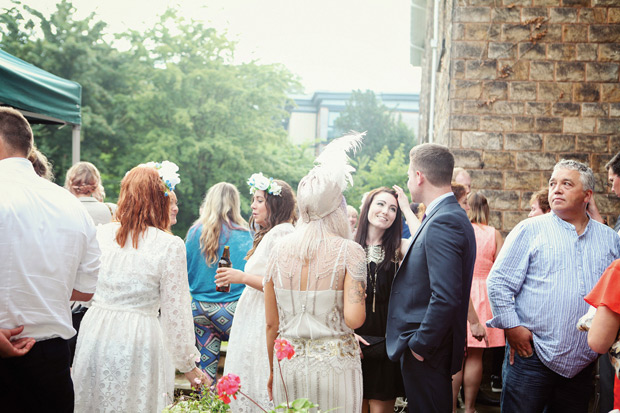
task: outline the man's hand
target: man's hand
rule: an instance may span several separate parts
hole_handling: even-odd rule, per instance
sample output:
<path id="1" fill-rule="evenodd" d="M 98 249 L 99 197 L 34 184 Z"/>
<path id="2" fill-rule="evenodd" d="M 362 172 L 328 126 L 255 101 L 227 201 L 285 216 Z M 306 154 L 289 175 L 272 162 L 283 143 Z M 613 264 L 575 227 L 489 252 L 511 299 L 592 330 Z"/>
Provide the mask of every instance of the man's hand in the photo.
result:
<path id="1" fill-rule="evenodd" d="M 510 352 L 509 359 L 510 365 L 514 365 L 514 358 L 515 350 L 520 357 L 525 358 L 532 356 L 533 352 L 531 344 L 533 337 L 531 331 L 521 325 L 510 329 L 505 329 L 506 337 L 510 346 Z"/>
<path id="2" fill-rule="evenodd" d="M 20 334 L 23 330 L 24 326 L 20 326 L 13 329 L 0 329 L 0 357 L 3 358 L 23 356 L 32 348 L 35 343 L 35 338 L 21 338 L 14 341 L 10 341 L 10 337 Z"/>
<path id="3" fill-rule="evenodd" d="M 412 350 L 411 351 L 412 355 L 419 361 L 422 362 L 424 361 L 424 357 L 419 355 Z"/>

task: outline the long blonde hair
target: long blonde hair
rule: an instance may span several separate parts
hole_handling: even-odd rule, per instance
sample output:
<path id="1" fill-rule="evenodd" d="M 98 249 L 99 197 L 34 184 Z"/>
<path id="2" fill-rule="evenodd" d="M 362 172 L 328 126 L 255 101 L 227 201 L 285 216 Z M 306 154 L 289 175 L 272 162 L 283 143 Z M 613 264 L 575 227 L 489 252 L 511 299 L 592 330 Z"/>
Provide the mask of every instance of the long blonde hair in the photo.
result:
<path id="1" fill-rule="evenodd" d="M 195 224 L 203 225 L 200 237 L 200 245 L 207 264 L 212 265 L 216 263 L 218 259 L 219 242 L 222 226 L 226 225 L 229 229 L 238 228 L 249 230 L 248 224 L 241 215 L 240 208 L 240 199 L 238 189 L 233 185 L 226 182 L 221 182 L 212 186 L 207 192 L 200 208 L 200 215 Z"/>

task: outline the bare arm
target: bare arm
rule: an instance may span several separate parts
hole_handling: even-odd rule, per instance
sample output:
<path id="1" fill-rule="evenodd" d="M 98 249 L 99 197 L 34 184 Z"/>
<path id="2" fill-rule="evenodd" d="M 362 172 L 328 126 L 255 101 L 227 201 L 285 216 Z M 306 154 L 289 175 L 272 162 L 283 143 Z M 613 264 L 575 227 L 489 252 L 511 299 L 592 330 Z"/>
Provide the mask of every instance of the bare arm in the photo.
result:
<path id="1" fill-rule="evenodd" d="M 496 233 L 495 236 L 496 249 L 495 254 L 493 258 L 494 262 L 497 257 L 503 245 L 503 238 L 501 234 L 498 230 L 495 230 Z"/>
<path id="2" fill-rule="evenodd" d="M 70 301 L 81 301 L 85 302 L 91 300 L 94 295 L 94 293 L 84 293 L 77 290 L 73 289 L 71 294 Z"/>
<path id="3" fill-rule="evenodd" d="M 607 352 L 611 346 L 616 340 L 620 326 L 620 314 L 614 312 L 606 306 L 600 305 L 597 310 L 593 319 L 592 324 L 588 333 L 588 344 L 592 350 L 600 354 Z"/>
<path id="4" fill-rule="evenodd" d="M 217 268 L 215 277 L 216 285 L 221 286 L 221 285 L 240 284 L 244 284 L 263 292 L 263 276 L 257 275 L 249 274 L 239 270 L 231 268 Z"/>
<path id="5" fill-rule="evenodd" d="M 402 189 L 398 185 L 394 185 L 393 188 L 397 194 L 397 200 L 402 213 L 403 213 L 411 234 L 413 235 L 421 224 L 420 222 L 413 212 L 410 207 L 408 198 Z"/>
<path id="6" fill-rule="evenodd" d="M 363 325 L 366 316 L 365 301 L 366 290 L 364 281 L 359 281 L 354 279 L 350 276 L 348 271 L 346 271 L 344 285 L 344 318 L 347 326 L 353 329 L 359 328 Z"/>
<path id="7" fill-rule="evenodd" d="M 266 341 L 270 370 L 270 374 L 268 382 L 268 391 L 270 400 L 273 400 L 272 392 L 273 376 L 273 364 L 274 342 L 278 335 L 279 325 L 279 317 L 273 281 L 266 281 L 264 288 L 265 302 L 266 334 Z"/>
<path id="8" fill-rule="evenodd" d="M 484 339 L 487 347 L 489 346 L 487 333 L 485 327 L 480 323 L 479 318 L 476 312 L 472 301 L 470 297 L 469 303 L 467 319 L 470 324 L 470 330 L 473 336 L 476 340 L 481 341 Z"/>

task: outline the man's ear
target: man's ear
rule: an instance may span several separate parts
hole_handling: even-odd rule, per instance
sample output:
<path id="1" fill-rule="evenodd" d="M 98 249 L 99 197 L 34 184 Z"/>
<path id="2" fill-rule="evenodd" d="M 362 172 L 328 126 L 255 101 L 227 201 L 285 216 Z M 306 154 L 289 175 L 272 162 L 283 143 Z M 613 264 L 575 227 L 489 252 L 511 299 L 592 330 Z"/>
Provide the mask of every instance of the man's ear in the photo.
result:
<path id="1" fill-rule="evenodd" d="M 416 182 L 418 186 L 425 182 L 425 177 L 422 171 L 416 171 Z"/>
<path id="2" fill-rule="evenodd" d="M 584 203 L 587 204 L 593 199 L 593 191 L 589 189 L 585 191 L 585 194 Z"/>

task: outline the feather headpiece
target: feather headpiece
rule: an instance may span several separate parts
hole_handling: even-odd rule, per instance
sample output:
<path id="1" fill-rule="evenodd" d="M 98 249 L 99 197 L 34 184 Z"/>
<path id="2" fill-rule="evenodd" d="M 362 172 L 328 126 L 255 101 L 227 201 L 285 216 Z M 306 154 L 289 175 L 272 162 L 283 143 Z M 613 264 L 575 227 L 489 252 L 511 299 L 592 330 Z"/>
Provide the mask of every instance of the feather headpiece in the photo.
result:
<path id="1" fill-rule="evenodd" d="M 347 134 L 334 140 L 326 146 L 322 153 L 316 158 L 314 167 L 300 182 L 297 193 L 297 198 L 302 220 L 306 222 L 323 218 L 338 208 L 342 203 L 342 193 L 346 188 L 348 184 L 353 185 L 352 172 L 356 170 L 349 163 L 348 152 L 357 150 L 361 145 L 365 132 L 361 133 L 352 131 Z"/>

